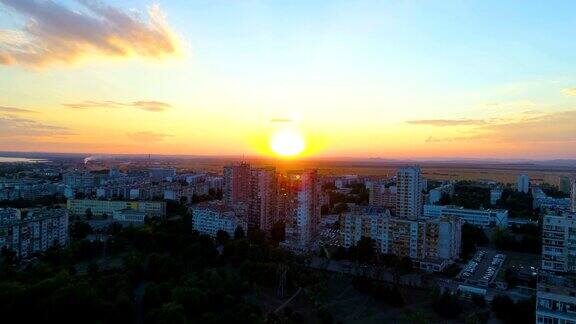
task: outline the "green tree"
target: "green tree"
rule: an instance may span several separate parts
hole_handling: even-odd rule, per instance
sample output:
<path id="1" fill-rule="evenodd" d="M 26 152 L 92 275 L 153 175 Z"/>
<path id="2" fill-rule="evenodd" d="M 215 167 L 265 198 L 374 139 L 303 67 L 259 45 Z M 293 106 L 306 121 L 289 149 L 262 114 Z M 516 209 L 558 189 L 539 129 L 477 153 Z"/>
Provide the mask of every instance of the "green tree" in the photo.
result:
<path id="1" fill-rule="evenodd" d="M 243 228 L 239 226 L 238 226 L 235 231 L 234 234 L 234 239 L 237 240 L 244 239 L 245 237 L 245 233 Z"/>
<path id="2" fill-rule="evenodd" d="M 85 218 L 88 220 L 92 220 L 93 218 L 93 214 L 90 208 L 88 208 L 87 210 L 86 208 L 85 214 Z"/>
<path id="3" fill-rule="evenodd" d="M 216 240 L 217 244 L 222 245 L 230 240 L 230 236 L 226 231 L 220 230 L 216 233 Z"/>
<path id="4" fill-rule="evenodd" d="M 458 300 L 456 296 L 447 291 L 445 291 L 438 296 L 438 297 L 433 300 L 432 306 L 435 312 L 442 317 L 447 318 L 453 319 L 458 318 L 462 311 L 462 306 Z"/>

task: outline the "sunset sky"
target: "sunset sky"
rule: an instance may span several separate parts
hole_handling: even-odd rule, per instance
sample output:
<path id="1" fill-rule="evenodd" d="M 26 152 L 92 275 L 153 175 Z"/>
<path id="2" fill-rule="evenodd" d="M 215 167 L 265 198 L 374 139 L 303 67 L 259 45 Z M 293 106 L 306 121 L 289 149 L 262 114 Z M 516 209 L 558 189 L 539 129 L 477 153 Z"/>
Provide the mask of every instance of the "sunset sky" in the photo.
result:
<path id="1" fill-rule="evenodd" d="M 449 158 L 576 158 L 576 1 L 335 1 L 160 0 L 155 2 L 135 0 L 0 0 L 0 151 L 181 154 L 208 155 L 271 155 L 268 143 L 273 133 L 285 129 L 302 133 L 307 145 L 303 157 Z"/>

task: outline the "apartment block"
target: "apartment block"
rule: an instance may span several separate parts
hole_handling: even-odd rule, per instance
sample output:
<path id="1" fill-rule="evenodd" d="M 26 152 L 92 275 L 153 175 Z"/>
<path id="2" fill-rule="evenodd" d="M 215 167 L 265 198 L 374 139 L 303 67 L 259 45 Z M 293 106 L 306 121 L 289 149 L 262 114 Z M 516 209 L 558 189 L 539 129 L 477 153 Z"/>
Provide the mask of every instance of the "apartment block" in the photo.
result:
<path id="1" fill-rule="evenodd" d="M 373 206 L 380 206 L 388 208 L 394 214 L 396 210 L 397 196 L 397 186 L 392 186 L 386 187 L 385 183 L 377 182 L 371 182 L 368 184 L 369 196 L 369 204 Z"/>
<path id="2" fill-rule="evenodd" d="M 0 248 L 5 247 L 14 251 L 18 257 L 25 259 L 35 253 L 42 252 L 53 246 L 65 246 L 68 242 L 68 212 L 64 209 L 29 209 L 25 215 L 14 209 L 4 210 L 0 209 Z"/>
<path id="3" fill-rule="evenodd" d="M 170 168 L 150 168 L 148 171 L 149 176 L 152 180 L 157 181 L 171 180 L 171 179 L 175 178 L 176 174 L 176 169 Z"/>
<path id="4" fill-rule="evenodd" d="M 348 248 L 355 245 L 363 237 L 368 237 L 373 239 L 379 252 L 384 254 L 388 254 L 388 244 L 389 242 L 388 237 L 390 230 L 390 211 L 381 211 L 365 208 L 360 210 L 356 210 L 342 215 L 341 222 L 340 239 L 342 246 Z"/>
<path id="5" fill-rule="evenodd" d="M 537 290 L 536 313 L 536 323 L 541 324 L 576 324 L 576 278 L 574 274 L 566 275 L 561 275 L 554 273 L 546 273 L 539 276 Z"/>
<path id="6" fill-rule="evenodd" d="M 565 214 L 561 216 L 552 215 L 544 216 L 542 234 L 542 264 L 538 280 L 536 310 L 536 323 L 553 323 L 572 324 L 576 323 L 576 221 L 571 214 Z"/>
<path id="7" fill-rule="evenodd" d="M 397 191 L 396 212 L 396 216 L 403 218 L 414 219 L 419 218 L 422 214 L 423 199 L 422 194 L 423 186 L 424 182 L 421 171 L 419 167 L 406 167 L 398 170 L 397 177 Z"/>
<path id="8" fill-rule="evenodd" d="M 525 193 L 528 193 L 530 188 L 530 180 L 528 176 L 529 175 L 521 174 L 523 175 L 519 175 L 517 179 L 517 191 Z"/>
<path id="9" fill-rule="evenodd" d="M 375 212 L 365 209 L 360 212 L 356 211 L 344 214 L 342 218 L 341 237 L 342 245 L 347 248 L 354 245 L 363 237 L 368 237 L 373 239 L 380 253 L 385 254 L 392 254 L 405 257 L 410 257 L 418 268 L 428 271 L 440 271 L 459 257 L 461 240 L 461 222 L 458 218 L 445 216 L 435 219 L 424 219 L 414 220 L 391 217 L 389 212 L 379 211 Z"/>
<path id="10" fill-rule="evenodd" d="M 576 179 L 572 179 L 571 182 L 571 197 L 570 195 L 571 203 L 571 213 L 575 213 L 576 215 Z"/>
<path id="11" fill-rule="evenodd" d="M 496 205 L 497 201 L 501 199 L 503 191 L 501 188 L 495 188 L 490 190 L 490 204 L 492 205 Z"/>
<path id="12" fill-rule="evenodd" d="M 255 168 L 251 170 L 250 189 L 250 201 L 248 215 L 248 225 L 252 228 L 257 228 L 267 232 L 269 232 L 276 221 L 278 221 L 278 198 L 277 200 L 278 190 L 277 186 L 278 180 L 278 176 L 274 167 L 266 167 L 264 168 Z"/>
<path id="13" fill-rule="evenodd" d="M 250 202 L 250 189 L 251 169 L 249 164 L 245 163 L 241 163 L 239 164 L 225 166 L 223 171 L 224 175 L 223 180 L 223 196 L 224 202 L 230 205 L 241 203 L 248 205 Z"/>
<path id="14" fill-rule="evenodd" d="M 321 187 L 318 174 L 316 170 L 307 170 L 305 171 L 291 172 L 287 174 L 287 179 L 283 183 L 283 201 L 281 205 L 284 210 L 286 229 L 285 228 L 286 239 L 281 245 L 296 252 L 307 252 L 313 249 L 318 236 L 321 213 L 320 195 Z"/>
<path id="15" fill-rule="evenodd" d="M 454 184 L 452 183 L 448 183 L 433 189 L 429 191 L 429 202 L 430 204 L 434 204 L 438 203 L 441 199 L 443 195 L 447 195 L 451 198 L 454 194 Z"/>
<path id="16" fill-rule="evenodd" d="M 232 237 L 238 227 L 242 228 L 246 233 L 247 229 L 247 223 L 243 218 L 239 216 L 234 208 L 221 201 L 213 201 L 209 202 L 202 202 L 191 207 L 192 219 L 192 229 L 215 238 L 219 230 L 226 232 Z"/>
<path id="17" fill-rule="evenodd" d="M 542 270 L 560 272 L 572 272 L 576 273 L 576 219 L 567 215 L 562 216 L 548 215 L 543 218 L 542 239 Z"/>

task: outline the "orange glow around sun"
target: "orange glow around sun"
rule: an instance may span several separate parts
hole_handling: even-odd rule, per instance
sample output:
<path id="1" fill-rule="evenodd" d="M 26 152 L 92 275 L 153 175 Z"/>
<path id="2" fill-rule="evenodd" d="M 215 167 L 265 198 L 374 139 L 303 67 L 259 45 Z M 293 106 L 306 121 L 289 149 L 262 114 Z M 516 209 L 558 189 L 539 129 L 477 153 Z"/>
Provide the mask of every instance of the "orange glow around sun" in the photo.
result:
<path id="1" fill-rule="evenodd" d="M 273 134 L 270 140 L 270 147 L 273 152 L 281 156 L 288 157 L 292 157 L 297 155 L 303 152 L 306 146 L 304 138 L 300 132 L 294 130 L 288 129 L 281 129 Z"/>

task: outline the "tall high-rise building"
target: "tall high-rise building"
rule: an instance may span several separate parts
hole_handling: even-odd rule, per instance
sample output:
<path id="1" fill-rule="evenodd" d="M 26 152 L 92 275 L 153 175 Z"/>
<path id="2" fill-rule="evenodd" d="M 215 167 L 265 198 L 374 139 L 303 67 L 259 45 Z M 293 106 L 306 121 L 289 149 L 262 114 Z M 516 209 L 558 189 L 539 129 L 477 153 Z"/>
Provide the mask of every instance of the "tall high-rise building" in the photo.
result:
<path id="1" fill-rule="evenodd" d="M 397 191 L 396 214 L 397 217 L 412 219 L 416 219 L 422 216 L 423 196 L 422 197 L 423 183 L 422 174 L 419 167 L 406 167 L 398 170 L 397 177 Z"/>
<path id="2" fill-rule="evenodd" d="M 518 176 L 517 181 L 517 191 L 520 192 L 527 193 L 529 192 L 530 182 L 528 175 L 524 174 L 522 174 Z"/>
<path id="3" fill-rule="evenodd" d="M 251 188 L 250 193 L 250 204 L 248 212 L 248 225 L 252 228 L 258 228 L 265 232 L 269 232 L 276 221 L 278 221 L 278 205 L 277 196 L 278 192 L 277 183 L 277 174 L 275 168 L 271 167 L 266 167 L 264 168 L 256 168 L 251 170 L 251 177 L 250 184 Z"/>
<path id="4" fill-rule="evenodd" d="M 223 198 L 225 203 L 233 205 L 240 203 L 245 204 L 247 207 L 250 202 L 250 183 L 251 173 L 250 165 L 246 163 L 241 163 L 239 164 L 230 165 L 224 167 L 224 175 Z"/>
<path id="5" fill-rule="evenodd" d="M 286 227 L 285 232 L 286 236 L 283 245 L 293 250 L 300 252 L 310 251 L 318 235 L 321 213 L 320 195 L 321 191 L 321 184 L 316 170 L 307 170 L 305 171 L 288 173 L 287 180 L 282 184 L 286 186 L 282 192 L 284 201 L 283 206 L 286 210 L 284 211 Z"/>
<path id="6" fill-rule="evenodd" d="M 542 232 L 542 265 L 538 280 L 536 310 L 536 323 L 576 323 L 576 269 L 576 220 L 569 213 L 563 216 L 551 215 L 544 217 Z"/>

